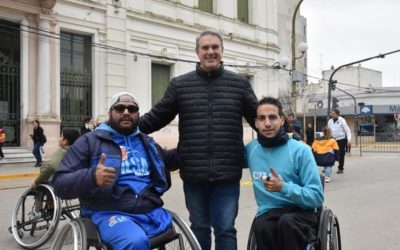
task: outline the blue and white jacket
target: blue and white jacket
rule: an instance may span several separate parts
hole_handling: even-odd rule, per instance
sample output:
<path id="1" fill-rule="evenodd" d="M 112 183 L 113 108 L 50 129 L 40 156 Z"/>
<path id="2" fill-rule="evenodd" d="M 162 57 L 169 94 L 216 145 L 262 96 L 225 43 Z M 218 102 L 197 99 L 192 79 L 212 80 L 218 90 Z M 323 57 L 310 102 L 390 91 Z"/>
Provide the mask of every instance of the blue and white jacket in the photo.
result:
<path id="1" fill-rule="evenodd" d="M 52 182 L 56 193 L 59 197 L 64 199 L 79 198 L 81 206 L 85 211 L 119 211 L 129 213 L 146 213 L 157 207 L 161 207 L 163 203 L 161 196 L 170 186 L 170 175 L 166 168 L 170 170 L 177 169 L 179 161 L 176 150 L 162 150 L 152 139 L 138 130 L 130 135 L 122 135 L 105 124 L 103 124 L 95 130 L 80 137 L 69 149 L 55 174 Z M 101 187 L 97 186 L 95 178 L 95 170 L 102 153 L 106 154 L 105 166 L 117 168 L 116 179 L 112 185 Z"/>

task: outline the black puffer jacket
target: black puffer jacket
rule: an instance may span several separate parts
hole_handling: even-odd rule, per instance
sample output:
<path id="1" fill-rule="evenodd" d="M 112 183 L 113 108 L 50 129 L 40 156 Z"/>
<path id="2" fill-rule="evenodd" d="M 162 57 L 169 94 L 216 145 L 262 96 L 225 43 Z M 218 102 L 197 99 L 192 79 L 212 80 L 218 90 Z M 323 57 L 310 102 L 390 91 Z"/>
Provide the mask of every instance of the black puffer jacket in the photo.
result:
<path id="1" fill-rule="evenodd" d="M 162 128 L 171 122 L 178 113 L 179 115 L 179 139 L 178 150 L 182 163 L 180 169 L 181 178 L 185 181 L 198 183 L 239 181 L 242 175 L 242 168 L 244 164 L 243 125 L 243 115 L 253 128 L 256 115 L 257 99 L 248 81 L 242 76 L 224 69 L 223 63 L 218 70 L 209 73 L 205 71 L 197 64 L 196 70 L 180 76 L 173 79 L 168 87 L 162 100 L 157 104 L 150 111 L 140 118 L 139 125 L 141 131 L 145 133 L 151 133 Z"/>

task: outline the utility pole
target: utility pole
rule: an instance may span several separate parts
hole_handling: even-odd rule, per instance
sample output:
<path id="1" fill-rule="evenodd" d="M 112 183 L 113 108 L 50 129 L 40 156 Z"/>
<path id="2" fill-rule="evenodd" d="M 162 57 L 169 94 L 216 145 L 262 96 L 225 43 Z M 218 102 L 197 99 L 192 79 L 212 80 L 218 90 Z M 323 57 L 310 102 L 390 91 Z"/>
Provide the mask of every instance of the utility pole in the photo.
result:
<path id="1" fill-rule="evenodd" d="M 303 1 L 304 0 L 300 0 L 296 7 L 295 8 L 292 19 L 292 31 L 291 40 L 292 60 L 292 70 L 291 74 L 292 78 L 291 95 L 292 99 L 291 98 L 292 106 L 292 112 L 296 114 L 296 100 L 297 96 L 295 76 L 296 76 L 296 59 L 300 58 L 304 55 L 304 51 L 300 57 L 296 58 L 295 54 L 296 50 L 295 48 L 296 44 L 296 19 L 300 6 Z"/>

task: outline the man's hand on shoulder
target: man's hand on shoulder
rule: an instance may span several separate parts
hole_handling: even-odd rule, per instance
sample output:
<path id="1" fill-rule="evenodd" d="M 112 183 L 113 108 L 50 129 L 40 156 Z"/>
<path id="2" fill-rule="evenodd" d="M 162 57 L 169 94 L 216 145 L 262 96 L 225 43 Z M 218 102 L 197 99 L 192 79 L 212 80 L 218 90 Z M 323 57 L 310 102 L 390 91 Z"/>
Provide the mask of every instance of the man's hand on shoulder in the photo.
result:
<path id="1" fill-rule="evenodd" d="M 113 181 L 115 180 L 116 176 L 115 172 L 116 172 L 115 168 L 111 167 L 108 167 L 104 165 L 105 161 L 106 161 L 106 157 L 105 153 L 102 153 L 100 160 L 97 166 L 96 167 L 95 176 L 96 180 L 96 184 L 99 186 L 108 186 L 112 185 Z"/>

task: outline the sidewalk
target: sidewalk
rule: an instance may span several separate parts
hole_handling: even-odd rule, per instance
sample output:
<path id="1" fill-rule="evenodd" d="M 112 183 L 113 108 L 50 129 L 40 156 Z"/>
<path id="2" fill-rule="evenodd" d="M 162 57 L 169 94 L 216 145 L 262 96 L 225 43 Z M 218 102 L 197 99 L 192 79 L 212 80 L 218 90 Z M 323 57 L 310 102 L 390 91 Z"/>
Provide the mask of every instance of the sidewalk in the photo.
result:
<path id="1" fill-rule="evenodd" d="M 0 189 L 14 188 L 19 187 L 24 187 L 29 186 L 33 179 L 37 177 L 41 168 L 35 168 L 32 163 L 10 164 L 4 164 L 0 162 Z"/>

